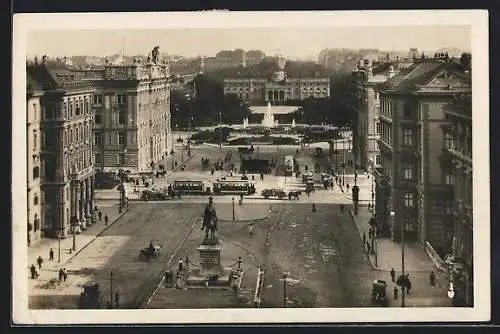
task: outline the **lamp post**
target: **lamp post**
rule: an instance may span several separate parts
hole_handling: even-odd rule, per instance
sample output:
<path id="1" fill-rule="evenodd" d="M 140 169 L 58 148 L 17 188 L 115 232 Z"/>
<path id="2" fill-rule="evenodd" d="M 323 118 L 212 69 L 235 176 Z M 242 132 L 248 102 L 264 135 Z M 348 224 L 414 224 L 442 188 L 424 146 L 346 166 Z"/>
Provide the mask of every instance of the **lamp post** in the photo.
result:
<path id="1" fill-rule="evenodd" d="M 76 229 L 78 222 L 78 220 L 76 216 L 72 216 L 71 218 L 72 234 L 72 250 L 75 251 L 76 249 Z"/>
<path id="2" fill-rule="evenodd" d="M 232 220 L 235 221 L 235 206 L 234 197 L 232 197 Z"/>
<path id="3" fill-rule="evenodd" d="M 404 241 L 405 243 L 404 236 L 404 227 L 401 223 L 400 230 L 401 228 L 401 267 L 402 277 L 404 280 L 405 274 L 405 262 Z M 405 307 L 405 291 L 404 286 L 401 286 L 402 293 L 401 296 L 401 307 Z M 395 211 L 391 211 L 390 213 L 392 221 L 392 226 L 394 226 L 395 216 Z"/>
<path id="4" fill-rule="evenodd" d="M 113 308 L 113 272 L 111 269 L 110 274 L 110 308 Z"/>
<path id="5" fill-rule="evenodd" d="M 61 227 L 58 233 L 58 263 L 62 262 L 61 261 L 61 237 L 63 236 L 61 236 L 63 228 L 64 227 Z"/>

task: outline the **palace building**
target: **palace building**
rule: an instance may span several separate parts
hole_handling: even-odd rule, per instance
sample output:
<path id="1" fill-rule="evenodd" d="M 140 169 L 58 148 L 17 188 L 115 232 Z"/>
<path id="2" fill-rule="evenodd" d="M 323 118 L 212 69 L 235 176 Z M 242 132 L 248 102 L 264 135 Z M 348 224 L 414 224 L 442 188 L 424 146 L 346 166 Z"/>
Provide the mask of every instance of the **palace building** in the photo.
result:
<path id="1" fill-rule="evenodd" d="M 28 195 L 28 239 L 30 244 L 41 237 L 65 237 L 70 232 L 70 221 L 77 221 L 84 225 L 88 222 L 94 206 L 94 175 L 96 170 L 110 171 L 129 170 L 132 174 L 150 171 L 152 166 L 162 161 L 172 149 L 170 126 L 170 96 L 167 64 L 158 62 L 157 57 L 143 64 L 137 60 L 127 65 L 106 64 L 103 69 L 80 70 L 68 67 L 64 61 L 49 61 L 45 55 L 40 63 L 36 60 L 27 64 Z"/>
<path id="2" fill-rule="evenodd" d="M 259 78 L 228 78 L 224 80 L 224 94 L 233 94 L 237 95 L 243 100 L 255 103 L 265 103 L 270 102 L 273 104 L 281 104 L 289 100 L 303 100 L 309 97 L 320 98 L 325 98 L 330 96 L 330 79 L 321 77 L 317 78 L 287 78 L 284 72 L 276 72 L 271 80 Z"/>
<path id="3" fill-rule="evenodd" d="M 381 160 L 379 168 L 375 168 L 376 190 L 376 217 L 384 233 L 399 242 L 404 232 L 405 240 L 427 242 L 442 256 L 451 250 L 454 237 L 454 218 L 452 212 L 454 200 L 463 193 L 453 193 L 457 181 L 454 170 L 450 166 L 447 152 L 453 139 L 449 133 L 442 130 L 450 127 L 450 121 L 446 114 L 458 94 L 470 94 L 471 88 L 469 76 L 463 66 L 448 59 L 434 59 L 424 59 L 402 70 L 392 78 L 378 86 L 380 101 L 380 135 L 379 144 Z M 392 210 L 395 216 L 389 215 Z"/>

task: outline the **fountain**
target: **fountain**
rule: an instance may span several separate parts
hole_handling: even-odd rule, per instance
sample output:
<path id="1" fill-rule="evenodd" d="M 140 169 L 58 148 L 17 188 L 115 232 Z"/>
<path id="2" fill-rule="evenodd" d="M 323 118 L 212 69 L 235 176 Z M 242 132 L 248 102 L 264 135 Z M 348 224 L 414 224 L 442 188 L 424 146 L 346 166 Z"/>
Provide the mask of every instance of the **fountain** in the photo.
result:
<path id="1" fill-rule="evenodd" d="M 267 109 L 265 113 L 264 112 L 264 117 L 262 121 L 262 125 L 270 128 L 275 126 L 274 113 L 273 115 L 271 104 L 272 103 L 268 102 Z"/>
<path id="2" fill-rule="evenodd" d="M 293 118 L 291 126 L 293 128 L 295 128 L 296 123 L 295 122 L 295 118 Z"/>

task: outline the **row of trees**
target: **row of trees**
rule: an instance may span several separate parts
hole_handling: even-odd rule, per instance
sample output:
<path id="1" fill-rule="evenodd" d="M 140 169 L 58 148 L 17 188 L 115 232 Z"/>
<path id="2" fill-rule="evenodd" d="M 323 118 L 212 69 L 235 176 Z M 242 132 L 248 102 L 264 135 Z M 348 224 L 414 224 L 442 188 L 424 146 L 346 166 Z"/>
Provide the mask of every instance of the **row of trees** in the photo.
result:
<path id="1" fill-rule="evenodd" d="M 218 124 L 219 120 L 226 124 L 241 124 L 243 119 L 248 117 L 251 123 L 258 122 L 261 117 L 250 114 L 249 106 L 236 95 L 231 94 L 225 95 L 223 91 L 223 80 L 211 75 L 199 74 L 191 84 L 191 91 L 188 93 L 180 91 L 173 93 L 171 103 L 172 124 L 181 129 L 189 127 L 189 121 L 192 120 L 191 126 L 206 126 Z M 296 123 L 315 124 L 327 123 L 342 126 L 355 123 L 356 111 L 358 106 L 355 84 L 350 74 L 342 74 L 331 77 L 332 83 L 331 88 L 332 96 L 320 99 L 311 97 L 301 101 L 287 101 L 286 104 L 300 107 L 295 113 L 285 117 L 279 120 L 290 122 L 294 117 Z M 314 70 L 314 63 L 309 70 Z"/>

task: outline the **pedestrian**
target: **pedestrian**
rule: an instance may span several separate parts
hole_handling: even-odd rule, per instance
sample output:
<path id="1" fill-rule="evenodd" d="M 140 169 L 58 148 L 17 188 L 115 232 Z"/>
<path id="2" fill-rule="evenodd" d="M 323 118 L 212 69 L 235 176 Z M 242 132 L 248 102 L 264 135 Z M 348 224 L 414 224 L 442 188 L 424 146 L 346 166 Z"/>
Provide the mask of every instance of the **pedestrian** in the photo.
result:
<path id="1" fill-rule="evenodd" d="M 410 294 L 411 293 L 411 289 L 412 285 L 410 279 L 408 278 L 408 274 L 406 277 L 406 282 L 407 294 Z"/>
<path id="2" fill-rule="evenodd" d="M 98 214 L 99 221 L 102 221 L 102 213 L 99 209 Z"/>
<path id="3" fill-rule="evenodd" d="M 178 264 L 178 272 L 181 273 L 182 273 L 183 269 L 183 263 L 182 258 L 180 258 Z"/>
<path id="4" fill-rule="evenodd" d="M 212 168 L 211 171 L 211 175 L 214 175 L 214 168 Z"/>
<path id="5" fill-rule="evenodd" d="M 36 267 L 33 263 L 30 268 L 31 275 L 31 279 L 36 279 L 37 277 L 37 272 Z"/>
<path id="6" fill-rule="evenodd" d="M 59 281 L 61 281 L 59 282 L 63 281 L 64 273 L 63 269 L 61 267 L 58 272 Z"/>
<path id="7" fill-rule="evenodd" d="M 63 268 L 63 280 L 66 281 L 67 279 L 67 273 L 65 268 Z"/>
<path id="8" fill-rule="evenodd" d="M 392 282 L 395 282 L 395 272 L 394 268 L 391 268 L 390 274 Z"/>
<path id="9" fill-rule="evenodd" d="M 368 210 L 370 213 L 371 209 L 371 203 L 368 203 Z"/>
<path id="10" fill-rule="evenodd" d="M 107 213 L 104 218 L 105 224 L 105 225 L 109 225 L 108 224 L 109 219 Z"/>
<path id="11" fill-rule="evenodd" d="M 250 225 L 249 229 L 249 233 L 251 237 L 253 234 L 253 225 Z"/>
<path id="12" fill-rule="evenodd" d="M 430 276 L 429 274 L 430 284 L 431 286 L 435 286 L 435 275 L 434 271 L 431 271 Z"/>
<path id="13" fill-rule="evenodd" d="M 367 243 L 366 242 L 366 234 L 364 231 L 362 237 L 363 244 Z"/>
<path id="14" fill-rule="evenodd" d="M 49 253 L 49 261 L 53 261 L 54 259 L 54 252 L 52 248 L 50 248 Z"/>
<path id="15" fill-rule="evenodd" d="M 40 270 L 41 269 L 43 261 L 42 257 L 40 255 L 37 259 L 37 263 Z"/>
<path id="16" fill-rule="evenodd" d="M 372 232 L 373 234 L 371 227 L 369 230 L 369 233 L 368 236 L 370 240 L 372 237 Z"/>
<path id="17" fill-rule="evenodd" d="M 349 184 L 346 185 L 347 191 L 349 191 L 349 186 L 350 188 Z"/>
<path id="18" fill-rule="evenodd" d="M 394 300 L 397 300 L 398 298 L 398 291 L 399 293 L 397 286 L 394 286 L 393 292 Z"/>

